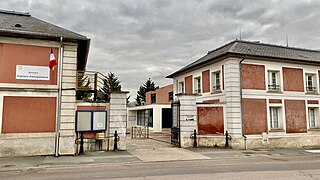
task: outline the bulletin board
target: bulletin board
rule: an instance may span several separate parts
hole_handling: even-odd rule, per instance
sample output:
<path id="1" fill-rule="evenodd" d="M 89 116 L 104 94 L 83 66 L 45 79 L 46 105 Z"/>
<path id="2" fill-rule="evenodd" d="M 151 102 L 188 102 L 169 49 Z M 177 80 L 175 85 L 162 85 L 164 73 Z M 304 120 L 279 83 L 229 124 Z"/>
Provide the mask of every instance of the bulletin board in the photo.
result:
<path id="1" fill-rule="evenodd" d="M 105 131 L 107 128 L 107 111 L 96 110 L 92 111 L 88 110 L 77 110 L 76 113 L 76 131 L 79 132 L 88 132 Z"/>

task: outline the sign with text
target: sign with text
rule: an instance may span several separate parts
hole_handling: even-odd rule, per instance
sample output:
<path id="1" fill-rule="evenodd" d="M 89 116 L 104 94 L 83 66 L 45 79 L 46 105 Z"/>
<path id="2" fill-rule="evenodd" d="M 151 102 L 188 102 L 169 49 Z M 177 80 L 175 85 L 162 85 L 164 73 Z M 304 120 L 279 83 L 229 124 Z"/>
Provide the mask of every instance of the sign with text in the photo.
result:
<path id="1" fill-rule="evenodd" d="M 16 65 L 16 79 L 27 80 L 50 80 L 50 71 L 49 67 L 45 66 L 34 66 L 20 65 Z"/>

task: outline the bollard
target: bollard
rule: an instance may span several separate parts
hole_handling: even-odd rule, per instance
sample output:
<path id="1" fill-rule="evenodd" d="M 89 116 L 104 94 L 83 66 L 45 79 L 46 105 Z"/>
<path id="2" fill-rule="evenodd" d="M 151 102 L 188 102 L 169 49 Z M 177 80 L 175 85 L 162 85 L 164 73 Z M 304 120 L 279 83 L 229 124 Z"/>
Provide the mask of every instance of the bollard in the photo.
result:
<path id="1" fill-rule="evenodd" d="M 114 137 L 114 151 L 118 150 L 117 149 L 117 147 L 118 137 L 117 130 L 115 130 Z"/>
<path id="2" fill-rule="evenodd" d="M 225 148 L 229 148 L 230 147 L 229 142 L 230 139 L 231 141 L 231 136 L 229 134 L 227 130 L 226 131 L 225 136 L 226 140 L 225 138 L 226 143 L 225 144 Z"/>
<path id="3" fill-rule="evenodd" d="M 82 131 L 80 134 L 80 146 L 79 155 L 83 155 L 84 153 L 84 140 L 83 142 L 84 137 Z"/>
<path id="4" fill-rule="evenodd" d="M 194 140 L 193 147 L 197 147 L 197 133 L 195 128 L 194 130 Z"/>
<path id="5" fill-rule="evenodd" d="M 134 130 L 134 127 L 132 127 L 131 135 L 131 139 L 133 139 L 134 135 L 133 137 Z"/>

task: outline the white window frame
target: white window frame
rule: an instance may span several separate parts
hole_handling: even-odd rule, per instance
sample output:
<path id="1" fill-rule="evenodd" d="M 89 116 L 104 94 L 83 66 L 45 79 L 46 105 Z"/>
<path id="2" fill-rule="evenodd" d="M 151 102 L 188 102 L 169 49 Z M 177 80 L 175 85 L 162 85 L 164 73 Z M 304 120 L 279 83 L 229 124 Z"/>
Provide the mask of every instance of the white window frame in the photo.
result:
<path id="1" fill-rule="evenodd" d="M 285 131 L 284 113 L 284 110 L 282 104 L 269 104 L 268 113 L 268 127 L 269 131 Z M 278 109 L 276 110 L 278 119 L 278 127 L 274 127 L 273 122 L 274 122 L 272 118 L 275 116 L 272 116 L 274 112 L 272 112 L 274 108 Z"/>
<path id="2" fill-rule="evenodd" d="M 184 90 L 185 92 L 184 81 L 182 81 L 178 83 L 178 93 L 183 93 L 181 94 L 185 93 Z"/>
<path id="3" fill-rule="evenodd" d="M 320 124 L 319 119 L 319 110 L 318 105 L 309 105 L 307 109 L 307 117 L 308 125 L 309 129 L 318 129 Z M 315 111 L 313 112 L 314 114 L 313 113 L 314 121 L 314 125 L 312 125 L 311 121 L 312 113 L 311 115 L 311 110 Z"/>
<path id="4" fill-rule="evenodd" d="M 200 87 L 202 87 L 201 80 L 201 76 L 197 76 L 199 77 L 195 77 L 194 80 L 194 93 L 201 93 L 202 92 L 202 88 Z"/>
<path id="5" fill-rule="evenodd" d="M 267 71 L 268 79 L 268 91 L 273 91 L 277 92 L 281 91 L 280 75 L 280 71 L 278 70 L 269 70 Z M 276 75 L 275 76 L 273 79 L 272 74 Z M 274 82 L 271 81 L 276 81 Z"/>
<path id="6" fill-rule="evenodd" d="M 317 81 L 316 74 L 312 73 L 305 73 L 305 85 L 306 93 L 310 93 L 313 94 L 317 92 Z M 309 79 L 311 76 L 311 82 Z"/>
<path id="7" fill-rule="evenodd" d="M 221 91 L 222 87 L 221 89 L 221 72 L 219 69 L 218 71 L 212 72 L 212 81 L 211 79 L 212 85 L 212 92 L 217 92 Z M 219 82 L 217 82 L 217 75 L 219 75 Z"/>

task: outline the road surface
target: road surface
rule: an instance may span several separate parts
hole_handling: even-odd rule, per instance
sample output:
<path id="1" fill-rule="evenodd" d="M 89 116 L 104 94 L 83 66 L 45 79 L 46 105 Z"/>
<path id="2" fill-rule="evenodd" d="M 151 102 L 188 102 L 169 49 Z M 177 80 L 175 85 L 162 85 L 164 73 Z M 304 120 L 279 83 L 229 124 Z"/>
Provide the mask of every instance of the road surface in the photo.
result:
<path id="1" fill-rule="evenodd" d="M 202 160 L 182 161 L 160 162 L 137 162 L 133 163 L 95 164 L 81 164 L 73 166 L 47 167 L 39 167 L 22 170 L 4 172 L 0 172 L 0 179 L 21 179 L 25 180 L 34 179 L 121 179 L 166 179 L 164 180 L 173 179 L 229 179 L 233 180 L 256 179 L 262 180 L 269 179 L 284 179 L 297 180 L 320 179 L 320 156 L 316 155 L 294 156 L 284 156 L 278 157 L 265 155 L 267 156 L 242 158 L 229 158 Z"/>

